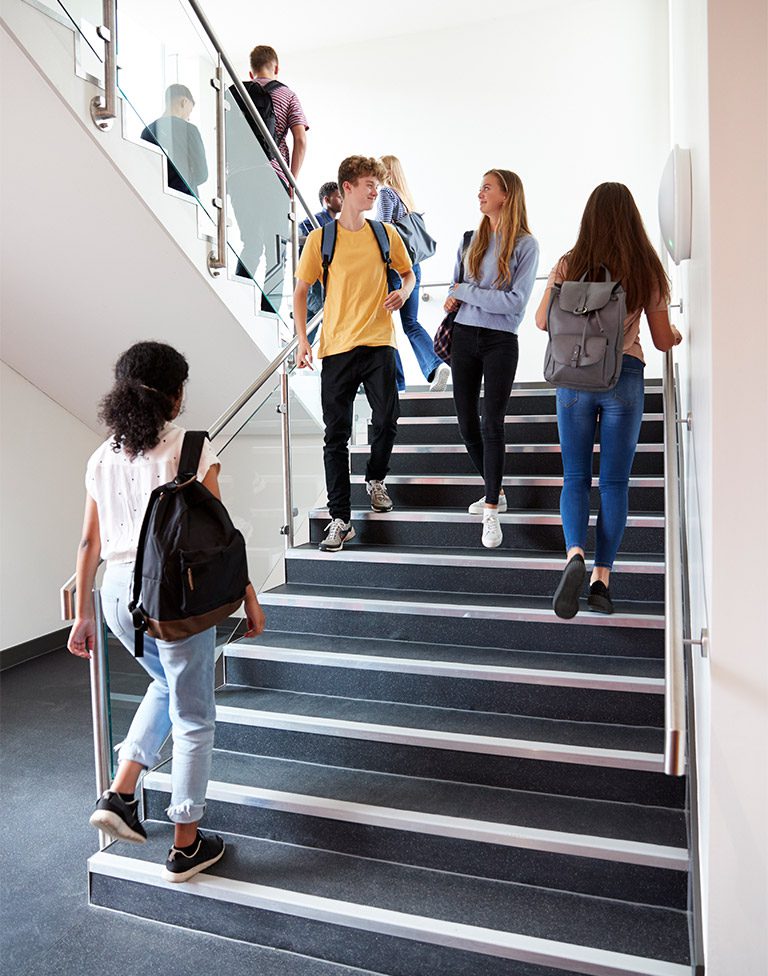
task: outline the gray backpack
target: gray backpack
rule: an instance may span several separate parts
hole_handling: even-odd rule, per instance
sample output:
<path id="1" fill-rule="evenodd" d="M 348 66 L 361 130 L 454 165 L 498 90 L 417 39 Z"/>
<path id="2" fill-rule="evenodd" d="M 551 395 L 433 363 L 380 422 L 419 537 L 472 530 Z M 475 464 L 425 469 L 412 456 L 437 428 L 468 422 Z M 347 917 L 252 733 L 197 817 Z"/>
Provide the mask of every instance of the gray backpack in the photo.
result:
<path id="1" fill-rule="evenodd" d="M 602 392 L 612 389 L 618 381 L 622 368 L 626 298 L 620 282 L 612 280 L 609 271 L 605 268 L 606 280 L 600 282 L 586 281 L 586 273 L 577 281 L 565 281 L 552 287 L 547 314 L 548 342 L 544 362 L 544 378 L 550 385 L 592 392 Z"/>

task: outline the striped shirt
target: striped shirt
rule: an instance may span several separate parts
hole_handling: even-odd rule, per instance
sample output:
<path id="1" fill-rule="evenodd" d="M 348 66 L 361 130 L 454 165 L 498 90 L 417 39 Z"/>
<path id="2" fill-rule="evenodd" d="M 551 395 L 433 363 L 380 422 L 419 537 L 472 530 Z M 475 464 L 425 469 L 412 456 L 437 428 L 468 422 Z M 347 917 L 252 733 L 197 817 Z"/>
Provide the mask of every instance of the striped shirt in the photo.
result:
<path id="1" fill-rule="evenodd" d="M 376 219 L 380 221 L 389 223 L 400 219 L 408 213 L 408 210 L 397 192 L 393 189 L 387 186 L 381 186 L 377 200 Z"/>
<path id="2" fill-rule="evenodd" d="M 310 129 L 298 97 L 290 88 L 281 83 L 280 87 L 274 88 L 270 93 L 275 115 L 275 140 L 282 155 L 287 165 L 290 165 L 290 152 L 286 140 L 286 135 L 293 126 L 303 125 L 306 130 Z M 263 86 L 273 79 L 258 78 L 253 79 Z M 282 175 L 277 163 L 273 160 L 273 166 Z"/>

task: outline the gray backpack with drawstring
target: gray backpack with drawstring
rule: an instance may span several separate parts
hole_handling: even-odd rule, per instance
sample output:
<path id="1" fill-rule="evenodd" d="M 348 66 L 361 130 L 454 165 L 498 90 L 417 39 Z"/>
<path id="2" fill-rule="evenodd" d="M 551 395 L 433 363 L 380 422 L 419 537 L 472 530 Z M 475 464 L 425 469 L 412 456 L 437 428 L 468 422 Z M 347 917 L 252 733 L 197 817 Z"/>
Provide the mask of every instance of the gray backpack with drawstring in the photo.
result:
<path id="1" fill-rule="evenodd" d="M 622 369 L 626 304 L 626 296 L 620 282 L 611 280 L 609 269 L 605 268 L 605 281 L 586 281 L 586 273 L 577 281 L 565 281 L 552 287 L 547 312 L 548 342 L 544 362 L 544 378 L 549 385 L 593 392 L 602 392 L 612 389 L 618 381 Z"/>

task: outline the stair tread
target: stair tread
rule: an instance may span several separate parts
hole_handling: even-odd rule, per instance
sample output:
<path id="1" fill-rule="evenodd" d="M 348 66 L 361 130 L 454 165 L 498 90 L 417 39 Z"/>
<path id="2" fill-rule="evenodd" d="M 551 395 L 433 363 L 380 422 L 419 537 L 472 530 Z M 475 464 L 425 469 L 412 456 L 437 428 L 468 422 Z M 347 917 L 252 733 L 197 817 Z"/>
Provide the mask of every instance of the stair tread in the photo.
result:
<path id="1" fill-rule="evenodd" d="M 261 789 L 434 815 L 479 821 L 483 823 L 515 826 L 685 849 L 687 844 L 685 814 L 683 810 L 531 792 L 322 765 L 287 759 L 246 755 L 225 750 L 214 750 L 210 782 Z M 170 759 L 156 770 L 168 774 L 173 764 Z"/>
<path id="2" fill-rule="evenodd" d="M 401 603 L 422 603 L 452 605 L 466 605 L 504 609 L 535 610 L 550 611 L 553 620 L 557 620 L 551 610 L 551 597 L 468 593 L 457 594 L 425 590 L 411 590 L 405 589 L 389 590 L 384 588 L 324 586 L 316 584 L 282 584 L 260 594 L 268 604 L 271 593 L 277 596 L 306 596 L 356 600 L 389 600 Z M 663 617 L 663 605 L 658 603 L 635 601 L 614 601 L 615 617 L 631 614 L 652 618 Z M 598 614 L 589 614 L 588 620 L 598 626 L 610 619 Z"/>
<path id="3" fill-rule="evenodd" d="M 208 884 L 201 894 L 219 878 L 340 901 L 351 906 L 362 905 L 390 911 L 571 944 L 592 947 L 681 964 L 688 962 L 687 915 L 679 910 L 637 904 L 443 872 L 226 833 L 227 855 L 205 875 Z M 149 822 L 147 844 L 135 845 L 119 842 L 111 846 L 106 853 L 133 861 L 160 865 L 165 859 L 171 836 L 170 825 Z M 94 861 L 111 859 L 96 854 Z"/>
<path id="4" fill-rule="evenodd" d="M 590 749 L 627 751 L 658 755 L 663 752 L 663 729 L 570 721 L 388 702 L 346 698 L 227 685 L 216 693 L 219 706 L 356 723 L 360 724 L 361 737 L 365 737 L 365 726 L 374 725 L 438 732 L 585 747 Z"/>
<path id="5" fill-rule="evenodd" d="M 288 550 L 286 554 L 286 559 L 301 558 L 304 553 L 313 553 L 316 557 L 330 560 L 355 558 L 359 554 L 369 553 L 373 556 L 394 555 L 424 557 L 428 556 L 447 557 L 465 565 L 468 559 L 481 559 L 489 562 L 493 561 L 522 560 L 527 562 L 542 563 L 556 562 L 558 567 L 564 567 L 565 559 L 561 551 L 508 549 L 504 548 L 488 549 L 481 546 L 460 548 L 454 547 L 414 546 L 399 544 L 367 544 L 354 540 L 338 553 L 326 553 L 319 550 L 316 543 L 305 543 Z M 664 555 L 658 554 L 633 553 L 618 556 L 614 564 L 614 570 L 620 572 L 622 567 L 631 564 L 646 564 L 655 569 L 664 565 Z"/>
<path id="6" fill-rule="evenodd" d="M 428 516 L 437 521 L 448 519 L 453 520 L 464 515 L 467 521 L 476 522 L 477 516 L 470 515 L 466 507 L 450 507 L 430 508 L 398 505 L 391 513 L 376 513 L 367 508 L 352 508 L 352 517 L 369 516 L 377 516 L 383 518 L 418 516 Z M 499 515 L 502 521 L 548 519 L 553 520 L 555 524 L 561 524 L 561 516 L 557 509 L 517 509 L 509 508 Z M 631 525 L 638 520 L 646 520 L 650 519 L 661 520 L 663 526 L 664 512 L 629 512 L 627 525 Z M 309 510 L 309 518 L 329 518 L 328 507 L 317 507 Z M 592 512 L 590 517 L 595 520 L 597 513 Z"/>
<path id="7" fill-rule="evenodd" d="M 262 646 L 368 656 L 424 660 L 436 662 L 456 662 L 481 666 L 503 667 L 579 673 L 588 673 L 647 678 L 664 678 L 664 663 L 661 659 L 551 652 L 539 652 L 388 640 L 266 630 L 259 637 L 238 639 L 230 646 Z"/>

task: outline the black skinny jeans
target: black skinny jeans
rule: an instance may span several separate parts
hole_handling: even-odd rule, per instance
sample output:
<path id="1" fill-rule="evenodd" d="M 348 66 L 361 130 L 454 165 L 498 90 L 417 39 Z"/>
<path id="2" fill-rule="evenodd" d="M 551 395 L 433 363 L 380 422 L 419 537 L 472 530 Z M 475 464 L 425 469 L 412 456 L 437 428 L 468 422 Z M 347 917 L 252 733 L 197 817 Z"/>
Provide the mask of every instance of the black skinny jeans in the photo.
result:
<path id="1" fill-rule="evenodd" d="M 506 445 L 505 440 L 504 418 L 518 362 L 518 341 L 517 334 L 455 323 L 452 336 L 451 361 L 453 392 L 461 435 L 473 463 L 484 480 L 486 503 L 498 504 L 504 471 Z M 482 423 L 479 410 L 481 382 L 484 386 Z"/>
<path id="2" fill-rule="evenodd" d="M 370 456 L 366 470 L 366 480 L 385 480 L 396 435 L 399 415 L 399 401 L 396 383 L 395 348 L 388 346 L 369 347 L 363 346 L 338 354 L 325 357 L 322 362 L 321 383 L 321 398 L 325 428 L 324 449 L 324 464 L 330 516 L 349 523 L 351 512 L 349 458 L 348 445 L 352 429 L 354 400 L 361 382 L 372 411 L 372 432 Z"/>

